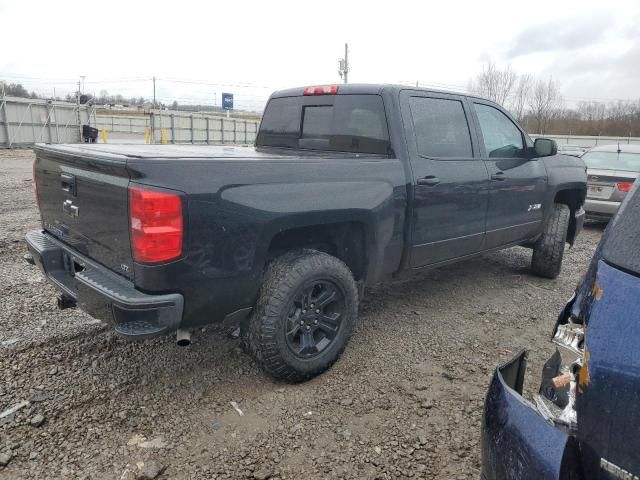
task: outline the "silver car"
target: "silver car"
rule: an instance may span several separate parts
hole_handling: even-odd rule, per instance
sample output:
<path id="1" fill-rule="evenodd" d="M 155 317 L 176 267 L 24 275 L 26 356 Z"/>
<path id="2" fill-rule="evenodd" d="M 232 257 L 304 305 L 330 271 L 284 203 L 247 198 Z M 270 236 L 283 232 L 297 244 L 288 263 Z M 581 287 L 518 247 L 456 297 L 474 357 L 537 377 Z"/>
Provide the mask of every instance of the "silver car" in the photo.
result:
<path id="1" fill-rule="evenodd" d="M 621 202 L 637 177 L 640 176 L 640 145 L 628 145 L 616 145 L 598 146 L 593 148 L 581 157 L 588 169 L 587 196 L 585 207 L 587 218 L 592 220 L 607 221 L 615 214 Z"/>

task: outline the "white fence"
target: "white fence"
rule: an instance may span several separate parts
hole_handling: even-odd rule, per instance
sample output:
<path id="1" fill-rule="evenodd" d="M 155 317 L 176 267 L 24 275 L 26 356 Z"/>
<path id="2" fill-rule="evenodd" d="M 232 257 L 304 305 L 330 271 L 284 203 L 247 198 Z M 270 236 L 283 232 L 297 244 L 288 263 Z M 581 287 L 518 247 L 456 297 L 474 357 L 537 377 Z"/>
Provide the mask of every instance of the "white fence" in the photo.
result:
<path id="1" fill-rule="evenodd" d="M 100 130 L 105 129 L 109 143 L 125 142 L 144 143 L 148 129 L 150 143 L 161 143 L 163 139 L 170 143 L 188 143 L 201 144 L 218 143 L 249 144 L 254 143 L 259 122 L 251 119 L 231 118 L 201 113 L 166 111 L 152 111 L 140 116 L 114 115 L 96 116 L 95 107 L 68 102 L 8 97 L 0 97 L 0 148 L 26 147 L 38 143 L 81 143 L 82 125 L 89 125 Z"/>
<path id="2" fill-rule="evenodd" d="M 130 141 L 144 141 L 147 129 L 149 129 L 151 143 L 161 143 L 164 129 L 167 143 L 189 143 L 198 144 L 221 143 L 250 144 L 254 142 L 259 122 L 255 120 L 228 118 L 208 114 L 171 111 L 153 111 L 148 114 L 138 116 L 126 115 L 102 115 L 96 117 L 96 128 L 106 130 L 108 138 L 115 138 L 114 143 L 123 139 Z"/>
<path id="3" fill-rule="evenodd" d="M 68 102 L 21 98 L 4 96 L 0 98 L 0 148 L 8 148 L 28 146 L 37 143 L 76 143 L 81 141 L 81 129 L 83 124 L 95 124 L 95 111 L 92 107 Z"/>
<path id="4" fill-rule="evenodd" d="M 625 137 L 603 136 L 582 136 L 560 135 L 538 135 L 532 134 L 531 137 L 534 138 L 541 137 L 553 139 L 560 145 L 572 145 L 582 147 L 592 147 L 600 145 L 625 144 L 633 144 L 640 145 L 640 137 Z"/>

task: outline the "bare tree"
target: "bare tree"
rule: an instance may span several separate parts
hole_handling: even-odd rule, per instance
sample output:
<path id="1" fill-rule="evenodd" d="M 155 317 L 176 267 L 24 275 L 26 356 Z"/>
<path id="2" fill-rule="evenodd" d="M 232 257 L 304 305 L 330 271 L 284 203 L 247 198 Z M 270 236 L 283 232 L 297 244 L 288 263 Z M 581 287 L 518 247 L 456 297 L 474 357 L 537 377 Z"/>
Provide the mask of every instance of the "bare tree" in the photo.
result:
<path id="1" fill-rule="evenodd" d="M 521 124 L 525 120 L 526 108 L 529 102 L 529 99 L 533 82 L 533 77 L 529 74 L 525 74 L 518 77 L 517 84 L 513 93 L 509 106 L 510 111 Z"/>
<path id="2" fill-rule="evenodd" d="M 499 104 L 504 105 L 509 97 L 517 79 L 517 74 L 508 66 L 503 69 L 498 68 L 493 62 L 489 61 L 484 65 L 481 73 L 477 75 L 475 79 L 471 80 L 469 88 L 472 92 L 489 99 Z"/>
<path id="3" fill-rule="evenodd" d="M 531 113 L 535 120 L 536 124 L 536 133 L 544 134 L 547 127 L 550 121 L 562 105 L 562 97 L 561 97 L 558 84 L 550 77 L 547 82 L 543 79 L 538 79 L 535 83 L 530 100 L 530 105 Z"/>

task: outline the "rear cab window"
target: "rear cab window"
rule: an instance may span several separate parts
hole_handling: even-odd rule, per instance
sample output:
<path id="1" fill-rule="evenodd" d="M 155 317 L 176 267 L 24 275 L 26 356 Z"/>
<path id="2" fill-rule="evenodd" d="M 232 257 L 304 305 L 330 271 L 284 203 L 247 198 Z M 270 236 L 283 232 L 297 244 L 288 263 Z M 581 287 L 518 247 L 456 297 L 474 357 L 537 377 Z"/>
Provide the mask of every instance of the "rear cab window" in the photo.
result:
<path id="1" fill-rule="evenodd" d="M 301 96 L 272 98 L 267 105 L 256 141 L 256 147 L 274 147 L 376 154 L 390 154 L 391 150 L 386 116 L 382 97 L 374 94 L 345 94 L 339 95 Z"/>

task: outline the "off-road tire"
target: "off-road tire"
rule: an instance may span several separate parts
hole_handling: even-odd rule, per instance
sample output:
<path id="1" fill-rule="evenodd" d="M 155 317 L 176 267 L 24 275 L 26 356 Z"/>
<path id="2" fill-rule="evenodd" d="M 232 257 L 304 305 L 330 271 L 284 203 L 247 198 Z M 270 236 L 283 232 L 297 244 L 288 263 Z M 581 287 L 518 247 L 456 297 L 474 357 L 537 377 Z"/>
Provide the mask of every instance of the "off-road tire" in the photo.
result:
<path id="1" fill-rule="evenodd" d="M 257 304 L 249 324 L 245 341 L 250 352 L 262 368 L 275 379 L 290 382 L 298 382 L 307 380 L 325 371 L 336 361 L 343 351 L 351 335 L 357 315 L 358 301 L 358 293 L 356 283 L 350 270 L 342 261 L 328 254 L 315 250 L 303 249 L 287 253 L 275 259 L 267 266 Z M 287 338 L 287 319 L 295 298 L 310 282 L 326 280 L 339 288 L 343 295 L 343 312 L 337 333 L 329 345 L 314 358 L 304 359 L 298 357 L 290 347 Z"/>
<path id="2" fill-rule="evenodd" d="M 567 205 L 555 203 L 553 207 L 553 210 L 545 226 L 544 232 L 534 245 L 531 267 L 533 273 L 539 276 L 552 279 L 557 277 L 560 273 L 567 236 L 570 217 L 570 210 Z"/>

